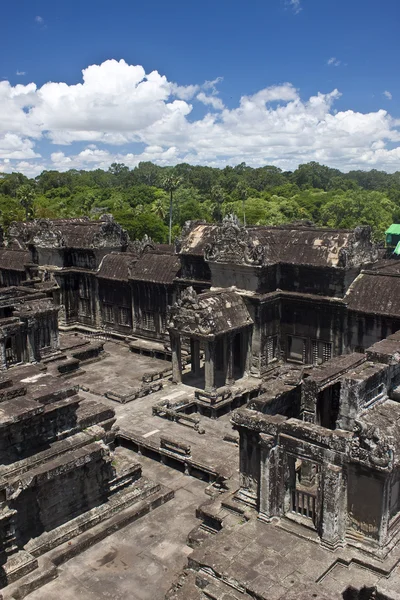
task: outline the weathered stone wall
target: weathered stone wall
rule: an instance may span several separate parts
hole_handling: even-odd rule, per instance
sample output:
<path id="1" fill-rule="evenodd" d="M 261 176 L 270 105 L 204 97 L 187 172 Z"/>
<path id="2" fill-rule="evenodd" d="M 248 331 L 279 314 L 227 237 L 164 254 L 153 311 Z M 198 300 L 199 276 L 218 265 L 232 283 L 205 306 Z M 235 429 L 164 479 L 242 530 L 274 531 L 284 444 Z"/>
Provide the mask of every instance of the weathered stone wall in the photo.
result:
<path id="1" fill-rule="evenodd" d="M 100 303 L 101 319 L 103 326 L 110 327 L 115 330 L 122 333 L 129 334 L 132 332 L 133 323 L 132 312 L 132 290 L 130 285 L 126 282 L 106 280 L 107 279 L 98 279 L 99 303 Z"/>
<path id="2" fill-rule="evenodd" d="M 27 457 L 45 448 L 51 443 L 75 432 L 77 427 L 77 417 L 76 412 L 79 402 L 79 398 L 61 400 L 59 403 L 52 403 L 44 406 L 31 401 L 24 402 L 23 397 L 17 401 L 10 400 L 2 405 L 12 411 L 11 404 L 15 404 L 15 416 L 0 426 L 0 460 L 2 464 L 8 464 Z M 26 410 L 24 417 L 20 414 L 21 410 Z"/>
<path id="3" fill-rule="evenodd" d="M 153 339 L 163 339 L 168 337 L 166 328 L 167 314 L 167 310 L 168 306 L 173 304 L 174 300 L 174 291 L 172 286 L 165 285 L 148 282 L 132 281 L 132 296 L 134 320 L 133 325 L 133 331 L 138 334 Z"/>
<path id="4" fill-rule="evenodd" d="M 350 465 L 348 473 L 348 526 L 370 538 L 378 540 L 379 538 L 382 515 L 382 507 L 385 478 L 384 474 L 365 469 L 360 465 Z"/>
<path id="5" fill-rule="evenodd" d="M 344 333 L 346 325 L 346 317 L 345 306 L 337 302 L 319 301 L 315 298 L 305 299 L 307 298 L 282 296 L 281 305 L 281 320 L 280 327 L 281 335 L 280 344 L 283 358 L 290 361 L 288 336 L 295 336 L 305 339 L 305 363 L 312 363 L 312 341 L 317 340 L 332 344 L 332 356 L 343 354 L 344 347 Z"/>
<path id="6" fill-rule="evenodd" d="M 94 442 L 88 446 L 75 450 L 74 454 L 61 456 L 42 468 L 36 471 L 34 476 L 29 475 L 26 479 L 22 478 L 11 499 L 8 503 L 9 508 L 16 510 L 17 542 L 21 547 L 32 538 L 36 537 L 45 531 L 49 531 L 84 512 L 100 504 L 106 500 L 108 493 L 108 484 L 115 474 L 109 450 L 102 442 Z"/>
<path id="7" fill-rule="evenodd" d="M 359 270 L 355 269 L 348 270 L 326 266 L 324 267 L 319 267 L 304 265 L 280 264 L 277 279 L 277 287 L 283 290 L 330 297 L 338 297 L 342 298 L 346 292 L 348 287 L 358 274 Z"/>
<path id="8" fill-rule="evenodd" d="M 348 311 L 346 334 L 346 351 L 353 351 L 364 352 L 365 349 L 400 329 L 400 319 L 394 317 L 359 313 L 352 311 Z M 386 290 L 382 290 L 383 295 Z"/>
<path id="9" fill-rule="evenodd" d="M 180 255 L 181 265 L 181 278 L 186 279 L 190 281 L 200 281 L 211 282 L 211 273 L 210 268 L 203 256 L 191 255 L 184 255 Z"/>

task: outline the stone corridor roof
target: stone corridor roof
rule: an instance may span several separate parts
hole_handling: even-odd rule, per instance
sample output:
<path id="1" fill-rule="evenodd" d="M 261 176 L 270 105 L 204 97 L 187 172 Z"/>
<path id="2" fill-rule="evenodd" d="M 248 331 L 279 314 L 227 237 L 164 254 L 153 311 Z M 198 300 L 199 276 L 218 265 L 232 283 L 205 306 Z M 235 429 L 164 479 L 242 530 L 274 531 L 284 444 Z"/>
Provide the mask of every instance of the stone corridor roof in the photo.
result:
<path id="1" fill-rule="evenodd" d="M 31 265 L 33 263 L 30 252 L 22 250 L 17 250 L 4 248 L 0 248 L 0 269 L 7 270 L 25 272 L 27 265 Z"/>
<path id="2" fill-rule="evenodd" d="M 394 317 L 400 317 L 400 277 L 376 273 L 368 272 L 366 273 L 361 273 L 353 283 L 344 298 L 349 310 L 374 314 L 386 315 Z"/>
<path id="3" fill-rule="evenodd" d="M 97 274 L 98 277 L 104 279 L 128 282 L 130 271 L 137 259 L 133 254 L 122 252 L 118 253 L 114 252 L 104 256 L 99 267 Z"/>
<path id="4" fill-rule="evenodd" d="M 377 250 L 371 241 L 371 232 L 369 227 L 359 227 L 354 230 L 333 230 L 333 229 L 291 225 L 275 227 L 259 226 L 243 227 L 233 215 L 226 217 L 220 226 L 197 222 L 187 223 L 183 230 L 179 248 L 180 254 L 203 255 L 207 261 L 214 262 L 256 265 L 260 266 L 281 263 L 322 267 L 343 267 L 374 262 L 377 258 Z"/>
<path id="5" fill-rule="evenodd" d="M 180 261 L 178 256 L 169 254 L 149 253 L 142 254 L 133 267 L 130 276 L 130 280 L 149 282 L 163 284 L 172 284 L 174 280 L 177 276 L 180 268 Z"/>
<path id="6" fill-rule="evenodd" d="M 111 215 L 103 215 L 99 220 L 93 221 L 86 217 L 71 219 L 58 219 L 54 220 L 44 219 L 39 219 L 28 222 L 18 222 L 12 223 L 9 229 L 9 236 L 11 240 L 16 239 L 27 247 L 33 245 L 42 248 L 70 248 L 81 249 L 126 247 L 128 243 L 128 236 L 125 230 L 115 221 Z"/>

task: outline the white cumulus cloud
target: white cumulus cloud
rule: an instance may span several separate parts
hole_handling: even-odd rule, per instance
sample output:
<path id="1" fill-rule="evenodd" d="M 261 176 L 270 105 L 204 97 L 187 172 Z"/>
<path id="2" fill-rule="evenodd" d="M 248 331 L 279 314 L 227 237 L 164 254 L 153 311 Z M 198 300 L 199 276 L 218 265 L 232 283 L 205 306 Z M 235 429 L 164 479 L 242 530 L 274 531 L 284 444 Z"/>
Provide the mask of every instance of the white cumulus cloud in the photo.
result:
<path id="1" fill-rule="evenodd" d="M 332 57 L 327 60 L 327 64 L 328 66 L 332 66 L 336 67 L 340 66 L 341 62 L 341 61 L 336 58 L 336 57 Z"/>
<path id="2" fill-rule="evenodd" d="M 23 169 L 28 175 L 40 168 L 56 168 L 62 170 L 73 168 L 108 168 L 111 162 L 123 162 L 132 167 L 146 159 L 161 165 L 185 162 L 215 166 L 245 162 L 253 167 L 271 163 L 284 169 L 294 169 L 300 163 L 313 160 L 346 170 L 354 168 L 380 168 L 394 171 L 398 166 L 400 142 L 399 124 L 385 109 L 364 113 L 353 110 L 336 110 L 335 105 L 341 94 L 338 90 L 315 94 L 308 98 L 302 98 L 300 92 L 289 82 L 266 87 L 251 95 L 243 95 L 236 106 L 227 107 L 218 95 L 217 85 L 223 80 L 219 78 L 200 84 L 179 85 L 156 71 L 147 74 L 142 66 L 129 64 L 123 60 L 108 60 L 99 65 L 92 65 L 83 70 L 81 82 L 71 85 L 61 82 L 48 82 L 38 88 L 34 82 L 12 86 L 8 81 L 0 81 L 0 171 Z M 199 102 L 208 109 L 204 116 L 196 118 L 192 108 Z M 84 143 L 84 150 L 71 152 L 68 146 L 75 142 Z M 40 156 L 43 141 L 51 147 L 48 158 Z"/>
<path id="3" fill-rule="evenodd" d="M 386 91 L 383 92 L 383 94 L 388 100 L 392 100 L 392 93 L 386 90 Z"/>
<path id="4" fill-rule="evenodd" d="M 214 109 L 218 110 L 222 110 L 224 107 L 224 105 L 221 99 L 215 96 L 207 96 L 204 92 L 200 92 L 196 97 L 199 101 L 206 105 L 211 105 Z"/>

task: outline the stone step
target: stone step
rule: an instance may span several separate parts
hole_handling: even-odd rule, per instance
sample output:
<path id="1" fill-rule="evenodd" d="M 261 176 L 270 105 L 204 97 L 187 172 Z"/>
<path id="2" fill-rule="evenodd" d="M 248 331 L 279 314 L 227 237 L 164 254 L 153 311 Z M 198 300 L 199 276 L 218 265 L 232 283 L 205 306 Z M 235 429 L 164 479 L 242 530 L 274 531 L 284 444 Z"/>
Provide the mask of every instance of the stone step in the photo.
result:
<path id="1" fill-rule="evenodd" d="M 221 580 L 208 574 L 203 571 L 201 571 L 196 574 L 196 580 L 195 578 L 196 585 L 202 593 L 202 598 L 209 600 L 225 600 L 229 597 L 229 600 L 244 600 L 252 598 L 247 594 L 234 588 Z"/>
<path id="2" fill-rule="evenodd" d="M 23 577 L 14 583 L 2 589 L 3 600 L 21 600 L 27 596 L 27 595 L 58 577 L 58 569 L 50 560 L 45 557 L 42 557 L 37 560 L 38 565 L 36 569 Z"/>
<path id="3" fill-rule="evenodd" d="M 3 465 L 0 469 L 0 479 L 10 480 L 21 476 L 26 473 L 43 465 L 64 454 L 81 448 L 91 443 L 95 440 L 95 436 L 85 432 L 80 432 L 64 440 L 53 443 L 49 449 L 37 453 L 32 456 L 10 465 Z"/>
<path id="4" fill-rule="evenodd" d="M 41 360 L 41 363 L 47 365 L 64 360 L 67 358 L 67 355 L 62 352 L 55 354 Z"/>
<path id="5" fill-rule="evenodd" d="M 187 537 L 187 545 L 192 548 L 196 548 L 203 544 L 203 542 L 209 539 L 214 535 L 218 533 L 217 531 L 211 528 L 207 527 L 201 524 L 194 528 L 190 531 Z"/>
<path id="6" fill-rule="evenodd" d="M 7 561 L 2 567 L 0 577 L 0 587 L 3 587 L 17 580 L 27 574 L 30 573 L 36 569 L 38 565 L 37 559 L 23 549 L 18 552 L 10 556 Z"/>
<path id="7" fill-rule="evenodd" d="M 175 493 L 162 485 L 157 485 L 152 492 L 135 501 L 131 500 L 130 504 L 121 509 L 119 513 L 110 513 L 109 518 L 99 523 L 95 526 L 76 537 L 73 541 L 65 543 L 61 545 L 49 553 L 49 557 L 56 566 L 60 565 L 116 531 L 142 517 L 151 511 L 172 499 Z"/>
<path id="8" fill-rule="evenodd" d="M 37 538 L 30 540 L 25 547 L 33 556 L 38 557 L 71 540 L 77 536 L 91 529 L 112 516 L 139 501 L 144 501 L 150 496 L 159 492 L 161 488 L 160 484 L 154 483 L 143 477 L 130 488 L 117 492 L 106 502 L 84 513 L 53 530 L 49 532 L 45 532 Z"/>
<path id="9" fill-rule="evenodd" d="M 80 365 L 80 359 L 68 357 L 58 363 L 57 368 L 58 372 L 62 375 L 69 374 L 79 369 Z"/>
<path id="10" fill-rule="evenodd" d="M 291 519 L 287 517 L 281 519 L 277 525 L 280 528 L 297 536 L 298 537 L 319 543 L 320 539 L 318 534 L 316 530 L 306 526 L 298 523 Z"/>

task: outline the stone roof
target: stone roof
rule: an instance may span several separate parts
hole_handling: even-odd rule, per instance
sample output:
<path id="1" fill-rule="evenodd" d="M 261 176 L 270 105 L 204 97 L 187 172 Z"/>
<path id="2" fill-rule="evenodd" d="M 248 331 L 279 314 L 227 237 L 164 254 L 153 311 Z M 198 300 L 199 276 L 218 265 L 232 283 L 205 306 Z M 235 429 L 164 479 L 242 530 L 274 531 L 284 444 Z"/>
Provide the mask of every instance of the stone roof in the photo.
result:
<path id="1" fill-rule="evenodd" d="M 174 280 L 177 276 L 180 268 L 180 261 L 178 256 L 169 254 L 162 254 L 147 252 L 140 257 L 134 265 L 131 272 L 130 277 L 131 280 L 142 281 L 164 284 L 172 284 Z"/>
<path id="2" fill-rule="evenodd" d="M 385 260 L 380 260 L 369 269 L 375 273 L 378 273 L 388 275 L 400 275 L 400 260 L 392 259 L 387 259 Z"/>
<path id="3" fill-rule="evenodd" d="M 377 248 L 371 243 L 371 231 L 369 227 L 359 227 L 354 230 L 336 230 L 316 227 L 291 225 L 276 227 L 259 226 L 246 228 L 240 225 L 236 217 L 228 215 L 220 226 L 206 224 L 202 222 L 187 223 L 182 232 L 182 237 L 177 248 L 180 254 L 203 255 L 208 262 L 216 262 L 253 265 L 260 266 L 279 263 L 316 266 L 347 267 L 360 264 L 368 264 L 378 260 Z"/>
<path id="4" fill-rule="evenodd" d="M 128 281 L 130 272 L 131 269 L 137 259 L 134 254 L 126 252 L 114 252 L 104 256 L 99 267 L 97 274 L 98 277 L 104 279 L 120 281 Z"/>
<path id="5" fill-rule="evenodd" d="M 40 219 L 29 222 L 12 223 L 9 229 L 9 236 L 11 240 L 15 239 L 27 247 L 31 245 L 41 248 L 73 248 L 80 249 L 103 248 L 117 248 L 126 247 L 129 240 L 126 231 L 115 221 L 111 215 L 104 215 L 94 222 L 86 217 L 71 219 L 60 219 L 56 220 Z"/>
<path id="6" fill-rule="evenodd" d="M 37 290 L 33 288 L 11 286 L 13 287 L 1 288 L 0 291 L 0 307 L 11 306 L 15 304 L 19 304 L 27 300 L 46 299 L 46 295 L 44 293 Z"/>
<path id="7" fill-rule="evenodd" d="M 394 317 L 400 317 L 400 276 L 383 275 L 376 273 L 369 272 L 367 273 L 361 273 L 352 284 L 344 298 L 349 310 L 374 314 L 388 315 Z"/>
<path id="8" fill-rule="evenodd" d="M 26 266 L 34 264 L 33 263 L 30 252 L 22 250 L 16 250 L 5 248 L 0 248 L 0 269 L 7 270 L 25 272 Z"/>
<path id="9" fill-rule="evenodd" d="M 168 327 L 179 331 L 186 335 L 196 335 L 202 337 L 214 336 L 250 325 L 253 323 L 243 298 L 235 292 L 227 290 L 213 291 L 198 294 L 190 287 L 183 291 L 180 299 L 170 309 Z"/>

